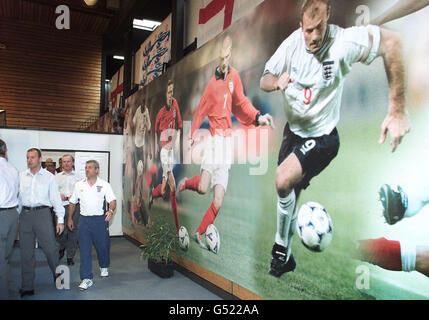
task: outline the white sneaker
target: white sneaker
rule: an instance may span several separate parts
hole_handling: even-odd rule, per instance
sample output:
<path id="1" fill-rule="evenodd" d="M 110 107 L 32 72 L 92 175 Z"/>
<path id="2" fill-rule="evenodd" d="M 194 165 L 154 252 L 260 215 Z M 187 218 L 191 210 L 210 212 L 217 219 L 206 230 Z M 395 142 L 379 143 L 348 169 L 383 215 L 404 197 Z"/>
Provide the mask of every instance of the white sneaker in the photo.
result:
<path id="1" fill-rule="evenodd" d="M 100 276 L 103 277 L 108 277 L 109 275 L 108 268 L 100 268 Z"/>
<path id="2" fill-rule="evenodd" d="M 93 281 L 90 279 L 84 279 L 79 286 L 80 291 L 81 290 L 85 290 L 92 286 L 93 285 Z"/>
<path id="3" fill-rule="evenodd" d="M 195 232 L 194 235 L 194 239 L 199 245 L 201 247 L 208 250 L 209 249 L 207 245 L 203 239 L 202 235 L 201 235 L 197 232 Z"/>
<path id="4" fill-rule="evenodd" d="M 178 188 L 177 188 L 179 192 L 181 192 L 187 189 L 184 188 L 184 185 L 187 179 L 188 181 L 188 178 L 186 177 L 185 177 L 181 179 L 178 185 Z"/>

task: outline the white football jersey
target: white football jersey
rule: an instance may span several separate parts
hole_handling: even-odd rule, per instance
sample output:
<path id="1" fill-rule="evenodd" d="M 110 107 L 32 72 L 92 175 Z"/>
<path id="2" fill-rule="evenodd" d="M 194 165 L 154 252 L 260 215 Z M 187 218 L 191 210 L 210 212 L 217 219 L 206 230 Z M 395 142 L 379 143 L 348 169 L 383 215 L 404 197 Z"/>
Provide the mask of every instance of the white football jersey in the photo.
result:
<path id="1" fill-rule="evenodd" d="M 266 64 L 264 74 L 270 73 L 278 77 L 287 72 L 294 81 L 282 93 L 286 116 L 292 132 L 304 138 L 321 136 L 330 133 L 336 126 L 340 117 L 340 107 L 343 88 L 346 75 L 351 71 L 352 65 L 357 62 L 369 64 L 378 56 L 381 40 L 381 32 L 379 27 L 371 25 L 364 27 L 353 27 L 345 29 L 334 25 L 328 25 L 327 32 L 321 49 L 315 54 L 311 53 L 305 45 L 304 35 L 301 29 L 296 30 L 283 42 Z"/>
<path id="2" fill-rule="evenodd" d="M 146 132 L 150 130 L 151 128 L 150 116 L 149 115 L 148 108 L 145 108 L 143 106 L 139 106 L 137 109 L 133 118 L 133 122 L 135 127 L 135 143 L 136 147 L 140 147 L 144 146 L 145 142 L 145 140 Z M 142 111 L 143 109 L 144 108 L 144 111 Z"/>

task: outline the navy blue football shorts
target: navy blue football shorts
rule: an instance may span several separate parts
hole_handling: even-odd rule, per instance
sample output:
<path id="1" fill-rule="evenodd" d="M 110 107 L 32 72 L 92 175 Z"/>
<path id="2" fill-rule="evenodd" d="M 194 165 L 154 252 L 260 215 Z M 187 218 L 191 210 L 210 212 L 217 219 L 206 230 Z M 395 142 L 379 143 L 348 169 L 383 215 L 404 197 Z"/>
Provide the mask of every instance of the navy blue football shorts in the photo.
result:
<path id="1" fill-rule="evenodd" d="M 280 165 L 291 153 L 295 153 L 303 169 L 304 177 L 302 181 L 295 187 L 295 191 L 299 193 L 302 189 L 306 189 L 309 185 L 311 179 L 319 174 L 323 171 L 336 156 L 338 152 L 340 144 L 339 136 L 336 128 L 334 128 L 330 134 L 317 137 L 303 138 L 293 133 L 290 129 L 288 122 L 284 129 L 282 145 L 279 152 L 278 165 Z"/>

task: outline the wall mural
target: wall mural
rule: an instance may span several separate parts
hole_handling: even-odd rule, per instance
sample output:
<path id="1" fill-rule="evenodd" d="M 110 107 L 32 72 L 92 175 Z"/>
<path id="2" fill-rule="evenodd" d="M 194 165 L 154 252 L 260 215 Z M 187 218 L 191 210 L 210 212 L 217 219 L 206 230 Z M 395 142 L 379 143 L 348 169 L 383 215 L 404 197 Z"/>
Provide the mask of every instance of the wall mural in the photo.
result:
<path id="1" fill-rule="evenodd" d="M 365 25 L 392 5 L 387 1 L 362 1 L 332 2 L 326 38 L 308 40 L 300 31 L 301 1 L 266 0 L 219 35 L 172 67 L 164 74 L 127 99 L 124 128 L 123 231 L 138 240 L 155 216 L 165 218 L 181 232 L 186 228 L 191 240 L 189 247 L 180 256 L 267 299 L 392 299 L 429 298 L 429 282 L 425 259 L 428 255 L 426 226 L 429 221 L 427 210 L 413 216 L 428 201 L 416 191 L 426 190 L 422 176 L 426 176 L 428 156 L 427 128 L 428 74 L 421 72 L 426 64 L 429 44 L 425 31 L 429 23 L 421 11 L 382 27 L 398 33 L 403 48 L 379 46 L 391 34 Z M 413 127 L 392 154 L 390 140 L 391 127 L 385 143 L 379 143 L 381 126 L 389 117 L 389 96 L 392 92 L 382 57 L 377 57 L 379 50 L 387 50 L 386 55 L 403 50 L 397 58 L 405 64 L 406 108 Z M 414 211 L 397 223 L 398 218 L 385 207 L 395 201 L 400 211 L 412 205 Z M 280 77 L 286 72 L 282 86 L 287 89 L 270 91 L 270 75 Z M 311 17 L 303 16 L 304 28 L 311 26 Z M 405 115 L 401 124 L 407 129 Z M 385 222 L 390 216 L 397 220 Z M 385 257 L 394 256 L 395 262 Z"/>

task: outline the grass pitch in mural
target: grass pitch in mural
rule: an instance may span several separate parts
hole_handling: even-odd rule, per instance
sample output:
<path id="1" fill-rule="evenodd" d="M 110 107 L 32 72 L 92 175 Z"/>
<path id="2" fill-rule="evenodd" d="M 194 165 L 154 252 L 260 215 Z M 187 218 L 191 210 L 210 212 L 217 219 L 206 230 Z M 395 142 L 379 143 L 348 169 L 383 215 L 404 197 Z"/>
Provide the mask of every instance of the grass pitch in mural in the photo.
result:
<path id="1" fill-rule="evenodd" d="M 191 241 L 180 254 L 186 259 L 267 299 L 367 299 L 392 297 L 388 293 L 401 286 L 367 261 L 377 264 L 377 254 L 368 249 L 372 257 L 364 256 L 359 240 L 387 236 L 376 219 L 382 212 L 378 200 L 379 186 L 395 180 L 392 173 L 419 156 L 422 146 L 421 132 L 412 132 L 403 138 L 409 128 L 409 120 L 427 119 L 427 114 L 420 107 L 428 97 L 421 88 L 422 82 L 414 69 L 423 59 L 424 45 L 403 50 L 398 43 L 407 32 L 392 33 L 388 29 L 364 25 L 383 9 L 370 1 L 331 2 L 329 11 L 325 1 L 309 1 L 301 18 L 301 1 L 266 0 L 251 13 L 239 20 L 223 33 L 172 67 L 162 76 L 127 99 L 127 113 L 124 126 L 124 180 L 123 231 L 139 240 L 155 216 L 170 222 L 181 236 L 188 234 Z M 416 286 L 413 271 L 405 280 L 408 294 L 398 296 L 410 298 L 422 293 L 421 284 Z M 408 80 L 398 70 L 404 67 L 410 72 Z M 386 132 L 387 143 L 379 144 Z M 406 87 L 408 100 L 403 99 Z"/>

